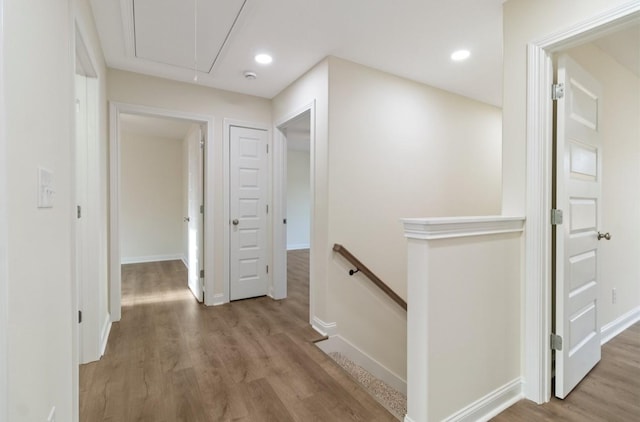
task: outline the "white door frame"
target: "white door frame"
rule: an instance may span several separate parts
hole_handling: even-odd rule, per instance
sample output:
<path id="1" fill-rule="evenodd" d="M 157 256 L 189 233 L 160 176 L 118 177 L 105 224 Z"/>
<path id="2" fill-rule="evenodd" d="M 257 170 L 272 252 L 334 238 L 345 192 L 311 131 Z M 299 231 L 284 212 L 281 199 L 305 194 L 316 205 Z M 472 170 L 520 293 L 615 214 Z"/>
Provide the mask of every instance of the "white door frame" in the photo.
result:
<path id="1" fill-rule="evenodd" d="M 80 363 L 86 363 L 100 359 L 104 352 L 110 328 L 110 320 L 101 320 L 100 309 L 101 304 L 106 304 L 107 298 L 102 296 L 99 284 L 101 279 L 100 271 L 106 263 L 101 260 L 100 251 L 101 241 L 107 241 L 100 236 L 103 232 L 100 224 L 106 225 L 106 215 L 100 213 L 106 199 L 101 198 L 100 134 L 99 95 L 100 79 L 95 60 L 85 41 L 86 37 L 85 32 L 80 26 L 80 22 L 76 20 L 74 40 L 75 44 L 75 75 L 85 78 L 86 120 L 87 133 L 86 146 L 86 174 L 82 176 L 87 193 L 84 199 L 82 216 L 84 228 L 79 234 L 82 240 L 82 247 L 91 252 L 83 257 L 82 262 L 77 262 L 77 245 L 74 244 L 75 268 L 79 267 L 80 277 L 76 277 L 74 285 L 79 302 L 75 306 L 74 311 L 80 310 L 84 313 L 82 325 L 78 326 L 79 352 Z M 74 193 L 78 185 L 79 178 L 75 171 L 78 162 L 76 145 L 77 141 L 76 125 L 74 125 Z M 73 224 L 77 235 L 78 220 L 74 219 Z M 80 205 L 80 199 L 74 196 L 74 205 Z M 74 123 L 78 115 L 74 110 Z M 75 87 L 74 82 L 74 98 L 77 98 Z"/>
<path id="2" fill-rule="evenodd" d="M 217 305 L 230 302 L 230 189 L 230 172 L 231 168 L 230 135 L 230 126 L 234 126 L 267 131 L 267 143 L 269 146 L 271 156 L 271 136 L 269 126 L 264 124 L 227 118 L 223 119 L 223 194 L 223 216 L 224 232 L 223 236 L 224 280 L 222 284 L 222 294 L 217 297 L 214 304 Z M 267 156 L 267 203 L 271 210 L 270 214 L 274 216 L 272 196 L 272 175 L 271 170 L 272 166 L 270 158 Z M 267 294 L 275 299 L 273 282 L 274 278 L 272 270 L 267 276 L 268 290 Z M 273 229 L 272 218 L 267 217 L 267 238 L 266 245 L 269 245 L 273 236 Z M 267 247 L 267 255 L 266 262 L 272 268 L 273 253 L 268 246 Z"/>
<path id="3" fill-rule="evenodd" d="M 8 220 L 7 216 L 6 201 L 0 199 L 0 420 L 8 420 L 7 362 L 8 358 L 8 283 L 7 250 Z M 3 72 L 4 64 L 4 0 L 0 0 L 0 198 L 6 198 L 7 189 L 6 158 L 5 112 L 4 105 L 4 76 Z"/>
<path id="4" fill-rule="evenodd" d="M 553 106 L 550 95 L 553 81 L 553 66 L 552 55 L 559 50 L 594 39 L 615 28 L 638 18 L 640 14 L 640 3 L 632 2 L 610 9 L 587 20 L 532 42 L 528 46 L 527 79 L 527 174 L 526 191 L 527 195 L 525 243 L 524 330 L 523 358 L 524 362 L 524 395 L 528 399 L 540 404 L 549 401 L 551 396 L 551 355 L 550 344 L 552 303 L 551 298 L 551 229 L 550 218 L 552 183 L 551 171 L 552 165 Z"/>
<path id="5" fill-rule="evenodd" d="M 214 261 L 213 257 L 214 239 L 214 198 L 212 185 L 215 175 L 214 149 L 213 140 L 214 120 L 213 116 L 132 104 L 116 102 L 110 102 L 110 165 L 110 239 L 109 244 L 110 258 L 110 308 L 111 320 L 115 322 L 121 320 L 121 270 L 120 247 L 120 149 L 120 113 L 159 117 L 175 118 L 193 121 L 195 123 L 206 124 L 206 139 L 204 163 L 205 167 L 205 204 L 204 222 L 205 226 L 204 241 L 204 251 L 209 254 L 210 259 L 205 259 L 205 271 L 204 284 L 205 288 L 204 301 L 206 305 L 213 304 L 214 278 Z"/>
<path id="6" fill-rule="evenodd" d="M 314 259 L 315 221 L 316 163 L 316 132 L 315 128 L 316 102 L 314 100 L 295 111 L 279 118 L 275 121 L 274 132 L 273 175 L 274 179 L 273 198 L 274 209 L 273 216 L 274 232 L 272 245 L 274 260 L 273 264 L 274 292 L 274 298 L 278 299 L 286 297 L 287 293 L 286 234 L 286 225 L 283 224 L 283 220 L 286 216 L 286 151 L 286 139 L 283 130 L 288 123 L 307 111 L 310 113 L 310 229 L 309 286 L 309 324 L 314 324 L 313 317 L 315 313 L 314 289 L 315 283 Z"/>

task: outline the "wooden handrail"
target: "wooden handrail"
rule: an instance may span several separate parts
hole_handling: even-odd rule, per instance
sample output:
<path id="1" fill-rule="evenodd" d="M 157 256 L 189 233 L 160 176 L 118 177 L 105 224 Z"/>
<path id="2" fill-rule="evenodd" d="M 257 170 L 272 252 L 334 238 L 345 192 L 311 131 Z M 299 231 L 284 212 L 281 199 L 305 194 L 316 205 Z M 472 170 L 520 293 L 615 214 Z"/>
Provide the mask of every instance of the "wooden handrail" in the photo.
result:
<path id="1" fill-rule="evenodd" d="M 333 250 L 343 256 L 349 262 L 356 267 L 356 271 L 350 271 L 350 275 L 352 275 L 356 272 L 361 272 L 365 275 L 379 288 L 400 306 L 405 310 L 407 310 L 407 303 L 399 296 L 386 284 L 359 260 L 343 246 L 339 244 L 334 244 Z"/>

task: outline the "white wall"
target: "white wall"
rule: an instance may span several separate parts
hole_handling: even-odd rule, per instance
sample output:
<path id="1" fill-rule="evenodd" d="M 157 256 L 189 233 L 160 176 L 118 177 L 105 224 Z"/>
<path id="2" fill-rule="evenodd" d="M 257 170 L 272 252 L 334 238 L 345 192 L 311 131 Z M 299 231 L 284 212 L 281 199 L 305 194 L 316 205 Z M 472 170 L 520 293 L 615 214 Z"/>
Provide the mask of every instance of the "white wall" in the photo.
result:
<path id="1" fill-rule="evenodd" d="M 601 231 L 612 233 L 612 240 L 600 242 L 599 280 L 600 287 L 598 324 L 602 327 L 614 321 L 628 312 L 635 310 L 640 313 L 640 219 L 640 135 L 640 79 L 592 43 L 567 51 L 573 58 L 603 85 L 603 110 L 601 125 L 603 137 L 602 204 L 602 222 Z M 612 304 L 612 291 L 615 287 L 617 291 L 617 303 Z"/>
<path id="2" fill-rule="evenodd" d="M 214 180 L 208 180 L 210 190 L 206 194 L 215 197 L 214 218 L 215 243 L 212 251 L 206 251 L 207 259 L 214 259 L 214 295 L 223 294 L 224 278 L 224 240 L 223 236 L 225 225 L 223 196 L 224 192 L 223 175 L 223 119 L 228 118 L 264 124 L 268 126 L 271 121 L 271 100 L 204 87 L 199 85 L 172 81 L 118 70 L 110 69 L 108 77 L 108 96 L 111 101 L 142 105 L 204 115 L 214 116 L 214 137 L 211 141 L 214 151 Z"/>
<path id="3" fill-rule="evenodd" d="M 508 0 L 503 5 L 503 61 L 504 65 L 503 114 L 503 148 L 502 152 L 503 180 L 503 202 L 502 206 L 504 215 L 525 215 L 526 177 L 526 111 L 527 69 L 527 44 L 531 42 L 578 23 L 597 14 L 629 2 L 629 0 Z"/>
<path id="4" fill-rule="evenodd" d="M 501 112 L 498 108 L 343 60 L 331 57 L 329 71 L 329 164 L 329 242 L 324 248 L 329 248 L 335 243 L 341 243 L 401 296 L 407 298 L 407 253 L 400 218 L 499 214 L 501 195 Z M 337 324 L 340 335 L 375 359 L 401 378 L 406 378 L 406 313 L 361 275 L 350 277 L 347 272 L 350 267 L 341 256 L 333 254 L 329 261 L 327 296 L 331 317 Z"/>
<path id="5" fill-rule="evenodd" d="M 76 319 L 72 245 L 74 212 L 72 179 L 73 95 L 74 58 L 72 46 L 74 33 L 73 16 L 77 16 L 90 33 L 90 50 L 99 51 L 91 16 L 85 2 L 40 0 L 26 2 L 21 0 L 6 0 L 4 14 L 5 36 L 12 41 L 4 46 L 3 61 L 5 88 L 5 124 L 7 161 L 5 170 L 7 178 L 7 221 L 12 221 L 7 230 L 8 328 L 8 406 L 8 421 L 45 420 L 52 406 L 56 406 L 58 421 L 77 421 L 77 355 L 73 329 Z M 46 167 L 54 173 L 55 203 L 52 209 L 36 208 L 37 166 Z M 99 72 L 104 71 L 104 64 L 98 60 Z"/>
<path id="6" fill-rule="evenodd" d="M 289 149 L 287 155 L 287 249 L 307 249 L 310 245 L 310 156 L 309 151 L 302 151 Z"/>
<path id="7" fill-rule="evenodd" d="M 122 132 L 121 139 L 121 254 L 123 263 L 140 262 L 157 260 L 178 259 L 182 258 L 184 226 L 183 199 L 184 195 L 183 168 L 183 147 L 181 139 L 170 139 Z"/>

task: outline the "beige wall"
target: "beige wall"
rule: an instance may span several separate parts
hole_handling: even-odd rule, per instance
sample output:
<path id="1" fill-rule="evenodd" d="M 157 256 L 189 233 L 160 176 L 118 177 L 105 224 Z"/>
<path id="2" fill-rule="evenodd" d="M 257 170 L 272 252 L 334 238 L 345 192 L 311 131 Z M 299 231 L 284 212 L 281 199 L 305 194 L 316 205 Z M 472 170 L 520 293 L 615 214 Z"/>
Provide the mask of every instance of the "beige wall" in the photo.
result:
<path id="1" fill-rule="evenodd" d="M 341 243 L 401 296 L 406 298 L 407 247 L 400 218 L 499 214 L 501 197 L 501 113 L 498 108 L 343 60 L 331 58 L 329 70 L 329 243 L 324 247 L 329 248 L 335 243 Z M 332 320 L 337 322 L 339 334 L 402 378 L 406 379 L 406 313 L 384 296 L 361 275 L 350 277 L 347 272 L 350 266 L 340 256 L 332 255 L 328 264 L 327 299 Z"/>
<path id="2" fill-rule="evenodd" d="M 213 181 L 209 181 L 212 189 L 206 194 L 215 197 L 214 220 L 215 245 L 212 252 L 207 252 L 207 258 L 214 259 L 215 272 L 214 277 L 215 282 L 214 295 L 223 293 L 224 273 L 224 242 L 223 236 L 225 224 L 224 220 L 223 187 L 223 119 L 228 118 L 271 126 L 271 100 L 209 88 L 200 85 L 184 83 L 117 70 L 109 69 L 108 78 L 108 98 L 112 101 L 149 106 L 171 110 L 209 115 L 214 117 L 214 136 L 213 140 L 215 176 Z"/>
<path id="3" fill-rule="evenodd" d="M 310 242 L 310 164 L 309 162 L 310 156 L 309 151 L 301 151 L 288 149 L 287 155 L 287 249 L 301 249 L 309 246 Z"/>
<path id="4" fill-rule="evenodd" d="M 600 283 L 599 312 L 599 326 L 603 326 L 632 310 L 640 307 L 640 221 L 640 164 L 640 79 L 592 43 L 569 50 L 568 54 L 601 83 L 603 90 L 603 111 L 601 123 L 603 137 L 602 216 L 601 231 L 610 232 L 613 236 L 611 241 L 600 243 L 599 279 Z M 612 304 L 612 291 L 615 287 L 617 294 L 617 304 Z"/>
<path id="5" fill-rule="evenodd" d="M 509 0 L 504 3 L 503 14 L 503 60 L 504 64 L 503 115 L 503 215 L 525 215 L 526 177 L 526 130 L 527 44 L 531 42 L 576 24 L 598 14 L 622 4 L 629 3 L 629 0 Z"/>
<path id="6" fill-rule="evenodd" d="M 500 209 L 501 113 L 497 108 L 352 63 L 330 57 L 273 99 L 275 122 L 299 110 L 313 100 L 316 104 L 315 187 L 315 235 L 313 243 L 316 253 L 311 269 L 314 282 L 312 315 L 328 323 L 337 322 L 337 333 L 401 378 L 406 378 L 406 313 L 359 276 L 348 277 L 348 263 L 331 252 L 332 243 L 342 243 L 401 295 L 406 297 L 406 244 L 399 219 L 403 217 L 482 214 L 498 214 Z"/>
<path id="7" fill-rule="evenodd" d="M 430 241 L 428 266 L 429 290 L 428 316 L 429 326 L 429 394 L 428 409 L 430 421 L 440 421 L 520 377 L 520 289 L 518 281 L 520 271 L 522 236 L 518 233 Z"/>
<path id="8" fill-rule="evenodd" d="M 72 244 L 73 188 L 72 170 L 73 108 L 73 16 L 77 17 L 89 36 L 87 41 L 96 61 L 99 76 L 104 77 L 105 69 L 89 9 L 85 1 L 6 0 L 4 14 L 5 36 L 12 41 L 6 44 L 3 59 L 5 86 L 7 153 L 7 217 L 10 222 L 7 235 L 8 256 L 7 269 L 9 283 L 8 334 L 8 421 L 45 420 L 52 406 L 56 406 L 58 420 L 71 421 L 77 416 L 77 357 L 72 327 L 76 318 Z M 36 170 L 40 165 L 54 172 L 55 203 L 52 209 L 36 209 Z M 101 111 L 101 139 L 105 139 L 105 107 Z"/>
<path id="9" fill-rule="evenodd" d="M 181 139 L 158 138 L 123 132 L 121 138 L 121 252 L 122 262 L 136 262 L 154 258 L 161 259 L 182 257 L 184 226 L 183 202 L 185 185 L 183 178 L 183 143 Z"/>

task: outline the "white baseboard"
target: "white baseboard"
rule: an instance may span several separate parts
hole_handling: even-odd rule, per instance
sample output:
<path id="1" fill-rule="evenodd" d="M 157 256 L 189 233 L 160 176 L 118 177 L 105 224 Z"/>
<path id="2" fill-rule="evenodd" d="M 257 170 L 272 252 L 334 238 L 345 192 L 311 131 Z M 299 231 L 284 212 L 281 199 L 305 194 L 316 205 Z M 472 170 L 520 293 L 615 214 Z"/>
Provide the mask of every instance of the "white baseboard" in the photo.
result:
<path id="1" fill-rule="evenodd" d="M 605 344 L 613 338 L 640 320 L 640 305 L 619 317 L 615 320 L 605 325 L 601 329 L 601 344 Z"/>
<path id="2" fill-rule="evenodd" d="M 140 256 L 136 257 L 121 257 L 121 264 L 127 264 L 142 263 L 155 262 L 177 260 L 183 260 L 183 254 L 169 254 L 167 255 Z"/>
<path id="3" fill-rule="evenodd" d="M 188 267 L 189 269 L 187 258 L 186 256 L 182 256 L 181 259 L 181 260 L 186 268 L 187 268 L 188 271 Z"/>
<path id="4" fill-rule="evenodd" d="M 511 406 L 524 397 L 522 378 L 519 377 L 497 389 L 443 420 L 446 422 L 456 422 L 487 421 Z"/>
<path id="5" fill-rule="evenodd" d="M 297 250 L 310 249 L 310 244 L 308 243 L 304 243 L 306 244 L 295 244 L 287 245 L 287 250 Z"/>
<path id="6" fill-rule="evenodd" d="M 100 350 L 100 356 L 103 356 L 106 350 L 107 345 L 110 332 L 112 325 L 111 317 L 108 313 L 103 324 L 102 331 L 101 329 Z"/>
<path id="7" fill-rule="evenodd" d="M 217 306 L 222 305 L 226 303 L 224 299 L 224 294 L 222 293 L 217 294 L 213 295 L 213 302 L 212 306 Z"/>
<path id="8" fill-rule="evenodd" d="M 407 391 L 406 381 L 370 356 L 355 346 L 339 335 L 329 337 L 327 340 L 320 341 L 315 344 L 326 353 L 335 352 L 339 352 L 364 369 L 396 390 L 406 395 Z"/>
<path id="9" fill-rule="evenodd" d="M 404 420 L 404 422 L 414 422 L 413 419 L 412 419 L 407 415 L 405 415 Z"/>
<path id="10" fill-rule="evenodd" d="M 312 328 L 322 335 L 329 337 L 337 334 L 337 324 L 334 322 L 328 323 L 323 321 L 317 317 L 314 316 L 312 319 Z"/>

